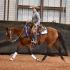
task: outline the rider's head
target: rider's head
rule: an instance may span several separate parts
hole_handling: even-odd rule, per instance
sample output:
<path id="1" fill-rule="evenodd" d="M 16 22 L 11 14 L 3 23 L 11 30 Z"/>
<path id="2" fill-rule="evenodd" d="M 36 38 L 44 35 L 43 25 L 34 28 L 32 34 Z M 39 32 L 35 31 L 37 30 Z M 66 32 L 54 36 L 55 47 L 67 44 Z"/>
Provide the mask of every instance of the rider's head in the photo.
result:
<path id="1" fill-rule="evenodd" d="M 37 8 L 33 6 L 29 7 L 32 8 L 33 13 L 34 13 L 38 10 L 35 9 Z"/>
<path id="2" fill-rule="evenodd" d="M 35 7 L 32 8 L 34 14 L 36 11 L 37 11 Z"/>

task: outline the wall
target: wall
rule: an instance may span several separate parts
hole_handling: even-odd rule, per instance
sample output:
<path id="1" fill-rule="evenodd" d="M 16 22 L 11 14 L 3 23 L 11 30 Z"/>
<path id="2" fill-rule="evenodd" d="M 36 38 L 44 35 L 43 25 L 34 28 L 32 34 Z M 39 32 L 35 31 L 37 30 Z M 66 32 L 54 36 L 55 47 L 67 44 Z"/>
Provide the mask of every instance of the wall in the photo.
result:
<path id="1" fill-rule="evenodd" d="M 70 0 L 67 0 L 66 9 L 66 24 L 70 24 Z"/>
<path id="2" fill-rule="evenodd" d="M 9 13 L 8 13 L 8 0 L 6 0 L 6 9 L 5 10 L 6 12 L 5 13 L 7 14 L 5 15 L 5 20 L 12 20 L 13 21 L 17 20 L 17 6 L 16 6 L 17 0 L 9 0 Z M 70 0 L 62 0 L 63 2 L 62 4 L 63 7 L 65 7 L 65 4 L 66 4 L 66 13 L 63 13 L 61 14 L 61 22 L 65 24 L 70 24 Z M 57 20 L 57 23 L 59 19 L 58 17 L 59 17 L 59 13 L 57 12 L 54 13 L 54 11 L 50 11 L 48 12 L 46 10 L 44 10 L 44 15 L 43 15 L 43 19 L 44 21 L 51 21 L 54 20 L 54 19 Z M 54 2 L 54 0 L 44 0 L 44 6 L 48 6 L 49 5 L 49 6 L 54 6 L 55 5 L 55 6 L 59 6 L 59 2 L 60 2 L 60 0 L 57 1 L 57 0 L 55 0 L 56 2 Z M 21 19 L 24 19 L 25 20 L 25 18 L 29 17 L 29 19 L 31 19 L 32 11 L 31 10 L 28 10 L 26 9 L 22 12 L 24 16 L 25 15 L 26 17 L 24 18 L 24 17 L 20 17 L 21 15 L 19 15 L 19 17 L 18 17 L 19 19 L 18 20 L 20 20 L 21 21 Z M 4 2 L 5 0 L 0 0 L 0 20 L 4 20 Z M 29 5 L 37 5 L 38 6 L 39 5 L 39 2 L 35 0 L 23 0 L 23 4 L 27 4 L 28 5 L 29 4 Z M 9 18 L 8 18 L 8 15 L 9 15 Z M 20 0 L 22 2 L 22 0 Z M 28 11 L 30 11 L 29 13 Z M 55 18 L 54 15 L 55 15 Z M 27 15 L 27 14 L 29 14 Z M 35 1 L 36 1 L 36 2 Z M 36 3 L 36 4 L 35 4 Z M 55 3 L 55 4 L 54 3 Z M 56 3 L 57 3 L 57 4 Z M 19 11 L 20 11 L 20 10 Z M 44 19 L 45 19 L 45 20 Z"/>
<path id="3" fill-rule="evenodd" d="M 3 20 L 4 18 L 4 0 L 0 0 L 0 20 Z"/>
<path id="4" fill-rule="evenodd" d="M 9 20 L 10 20 L 14 21 L 18 19 L 16 19 L 17 17 L 17 11 L 16 0 L 9 0 Z"/>
<path id="5" fill-rule="evenodd" d="M 0 20 L 10 20 L 15 21 L 17 17 L 17 11 L 16 0 L 0 0 Z M 5 14 L 4 16 L 4 12 L 5 10 Z M 4 17 L 5 15 L 5 19 Z M 9 4 L 8 5 L 8 3 L 9 3 Z M 5 7 L 4 8 L 4 6 L 5 6 Z"/>

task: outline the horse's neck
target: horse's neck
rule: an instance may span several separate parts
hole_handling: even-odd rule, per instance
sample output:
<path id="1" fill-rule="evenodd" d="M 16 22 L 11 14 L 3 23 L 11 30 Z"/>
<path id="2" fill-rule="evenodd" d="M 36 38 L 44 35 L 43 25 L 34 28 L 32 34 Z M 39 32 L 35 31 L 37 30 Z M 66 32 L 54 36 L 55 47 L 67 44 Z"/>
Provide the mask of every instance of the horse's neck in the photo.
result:
<path id="1" fill-rule="evenodd" d="M 21 35 L 23 32 L 23 30 L 19 29 L 15 29 L 14 32 L 17 36 Z"/>

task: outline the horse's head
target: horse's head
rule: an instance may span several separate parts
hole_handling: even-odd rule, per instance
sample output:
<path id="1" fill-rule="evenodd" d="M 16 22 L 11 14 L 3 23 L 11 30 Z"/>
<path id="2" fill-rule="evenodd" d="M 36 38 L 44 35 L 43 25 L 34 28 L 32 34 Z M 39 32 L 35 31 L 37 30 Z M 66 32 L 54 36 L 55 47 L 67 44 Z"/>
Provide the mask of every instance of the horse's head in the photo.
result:
<path id="1" fill-rule="evenodd" d="M 14 28 L 10 27 L 7 27 L 6 30 L 6 35 L 8 39 L 12 39 L 12 36 L 14 32 Z"/>
<path id="2" fill-rule="evenodd" d="M 15 37 L 15 36 L 19 36 L 22 32 L 23 30 L 20 28 L 12 27 L 8 27 L 10 28 L 6 28 L 6 35 L 8 39 L 11 39 Z"/>

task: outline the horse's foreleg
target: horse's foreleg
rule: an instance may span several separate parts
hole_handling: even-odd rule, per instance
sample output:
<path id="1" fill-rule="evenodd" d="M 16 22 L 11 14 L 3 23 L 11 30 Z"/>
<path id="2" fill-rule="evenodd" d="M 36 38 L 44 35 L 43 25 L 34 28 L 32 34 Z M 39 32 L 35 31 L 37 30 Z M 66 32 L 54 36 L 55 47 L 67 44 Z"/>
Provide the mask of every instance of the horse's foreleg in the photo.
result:
<path id="1" fill-rule="evenodd" d="M 12 61 L 15 59 L 18 53 L 16 52 L 15 52 L 11 55 L 13 56 L 9 59 Z"/>
<path id="2" fill-rule="evenodd" d="M 39 62 L 41 61 L 33 54 L 31 54 L 32 58 Z"/>
<path id="3" fill-rule="evenodd" d="M 15 51 L 12 55 L 10 59 L 12 61 L 15 59 L 18 53 L 17 53 L 19 49 L 19 45 L 20 46 L 18 43 L 17 49 Z"/>
<path id="4" fill-rule="evenodd" d="M 39 62 L 41 61 L 32 53 L 32 47 L 29 47 L 28 49 L 32 58 Z M 31 46 L 32 46 L 32 45 L 31 44 Z"/>
<path id="5" fill-rule="evenodd" d="M 63 55 L 61 51 L 62 51 L 60 45 L 58 44 L 60 44 L 58 40 L 56 40 L 58 41 L 54 44 L 56 49 L 57 50 L 59 55 L 64 62 L 64 58 Z"/>
<path id="6" fill-rule="evenodd" d="M 36 60 L 37 59 L 34 54 L 31 54 L 32 58 L 34 58 Z"/>

